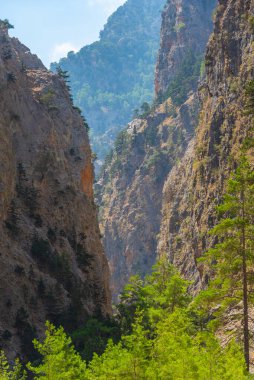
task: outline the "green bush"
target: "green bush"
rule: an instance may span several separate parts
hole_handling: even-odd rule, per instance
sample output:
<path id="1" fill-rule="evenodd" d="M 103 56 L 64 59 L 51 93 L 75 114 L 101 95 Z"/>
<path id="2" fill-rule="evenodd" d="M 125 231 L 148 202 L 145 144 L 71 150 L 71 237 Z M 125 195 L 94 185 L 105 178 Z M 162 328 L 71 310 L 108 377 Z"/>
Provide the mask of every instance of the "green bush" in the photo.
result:
<path id="1" fill-rule="evenodd" d="M 0 28 L 8 29 L 12 29 L 15 27 L 11 24 L 10 23 L 8 19 L 3 19 L 5 20 L 0 20 Z"/>
<path id="2" fill-rule="evenodd" d="M 49 260 L 52 253 L 50 245 L 48 241 L 41 238 L 35 237 L 33 240 L 31 248 L 31 254 L 36 258 L 43 261 L 44 259 L 45 261 Z"/>
<path id="3" fill-rule="evenodd" d="M 197 89 L 199 76 L 200 76 L 200 72 L 202 65 L 203 57 L 200 55 L 195 55 L 192 51 L 188 51 L 182 61 L 178 72 L 174 78 L 171 82 L 164 96 L 159 95 L 159 101 L 161 102 L 170 97 L 175 105 L 179 106 L 183 104 L 187 99 L 188 93 Z"/>

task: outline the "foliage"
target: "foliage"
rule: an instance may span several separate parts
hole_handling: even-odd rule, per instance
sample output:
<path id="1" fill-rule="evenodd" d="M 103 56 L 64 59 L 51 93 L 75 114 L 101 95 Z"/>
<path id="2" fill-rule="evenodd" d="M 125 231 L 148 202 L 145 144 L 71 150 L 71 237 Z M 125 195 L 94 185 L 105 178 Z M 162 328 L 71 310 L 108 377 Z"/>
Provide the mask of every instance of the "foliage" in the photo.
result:
<path id="1" fill-rule="evenodd" d="M 216 208 L 222 218 L 217 225 L 212 229 L 211 233 L 219 239 L 219 243 L 209 250 L 201 261 L 206 261 L 212 268 L 214 272 L 214 278 L 211 282 L 209 288 L 206 293 L 206 298 L 210 299 L 210 307 L 220 304 L 217 314 L 225 312 L 227 308 L 237 306 L 241 301 L 243 305 L 240 318 L 243 326 L 244 344 L 245 357 L 247 368 L 249 368 L 249 329 L 248 325 L 249 315 L 248 309 L 249 303 L 253 303 L 253 287 L 254 281 L 252 272 L 254 256 L 254 243 L 253 239 L 254 229 L 254 172 L 246 157 L 243 155 L 236 171 L 232 176 L 228 183 L 228 188 L 221 205 Z"/>
<path id="2" fill-rule="evenodd" d="M 76 348 L 81 354 L 82 358 L 89 362 L 92 358 L 94 353 L 101 355 L 105 350 L 109 339 L 111 338 L 114 342 L 118 341 L 120 337 L 118 324 L 113 320 L 101 320 L 94 318 L 89 318 L 83 327 L 75 331 L 71 336 L 73 341 Z"/>
<path id="3" fill-rule="evenodd" d="M 12 200 L 10 207 L 8 211 L 8 216 L 6 220 L 5 221 L 5 226 L 12 234 L 17 236 L 19 231 L 18 226 L 19 216 L 18 218 L 15 202 Z"/>
<path id="4" fill-rule="evenodd" d="M 114 148 L 109 152 L 105 158 L 105 161 L 102 167 L 102 172 L 107 169 L 107 166 L 111 167 L 110 168 L 110 176 L 114 176 L 115 173 L 120 171 L 122 165 L 127 158 L 130 150 L 130 146 L 132 142 L 132 137 L 131 133 L 129 133 L 127 129 L 123 129 L 118 135 L 114 143 Z"/>
<path id="5" fill-rule="evenodd" d="M 125 153 L 128 147 L 128 134 L 127 130 L 122 130 L 117 137 L 114 145 L 114 149 L 117 154 L 120 155 Z"/>
<path id="6" fill-rule="evenodd" d="M 15 27 L 11 24 L 10 24 L 8 19 L 3 19 L 5 20 L 0 20 L 0 28 L 8 29 L 12 29 Z"/>
<path id="7" fill-rule="evenodd" d="M 25 380 L 26 378 L 26 374 L 21 365 L 19 361 L 20 360 L 16 360 L 14 365 L 13 368 L 11 368 L 3 352 L 1 350 L 0 352 L 0 380 Z"/>
<path id="8" fill-rule="evenodd" d="M 254 33 L 254 16 L 252 15 L 250 15 L 248 19 L 249 23 L 252 33 Z"/>
<path id="9" fill-rule="evenodd" d="M 45 261 L 49 260 L 51 258 L 51 254 L 52 254 L 50 245 L 48 241 L 41 238 L 39 238 L 36 236 L 35 235 L 31 248 L 31 253 L 32 255 L 40 260 Z"/>
<path id="10" fill-rule="evenodd" d="M 188 51 L 182 61 L 177 74 L 171 82 L 164 96 L 159 96 L 159 101 L 161 102 L 170 97 L 171 97 L 174 104 L 178 106 L 184 103 L 187 99 L 189 92 L 195 90 L 198 84 L 198 80 L 200 76 L 200 71 L 203 71 L 202 64 L 202 56 L 196 56 L 192 51 Z"/>
<path id="11" fill-rule="evenodd" d="M 153 150 L 151 154 L 152 155 L 149 155 L 147 159 L 144 163 L 144 168 L 147 169 L 151 169 L 152 167 L 156 167 L 156 166 L 161 164 L 163 162 L 163 158 L 164 152 L 161 150 Z"/>
<path id="12" fill-rule="evenodd" d="M 242 354 L 239 347 L 234 343 L 226 349 L 222 349 L 214 335 L 208 332 L 201 332 L 195 331 L 192 320 L 186 313 L 178 309 L 158 324 L 157 331 L 157 337 L 155 341 L 154 365 L 151 369 L 151 379 L 156 378 L 178 379 L 183 378 L 196 380 L 197 379 L 242 379 L 246 378 L 244 374 L 244 362 Z"/>
<path id="13" fill-rule="evenodd" d="M 203 60 L 201 61 L 200 70 L 200 78 L 203 79 L 205 75 L 205 69 L 206 71 L 205 64 L 205 60 Z"/>
<path id="14" fill-rule="evenodd" d="M 3 54 L 2 56 L 4 60 L 8 60 L 12 58 L 12 51 L 10 47 L 8 46 L 7 46 L 3 48 Z"/>
<path id="15" fill-rule="evenodd" d="M 80 356 L 75 350 L 71 342 L 71 340 L 65 333 L 62 327 L 57 329 L 47 321 L 46 328 L 47 326 L 45 341 L 42 343 L 34 339 L 34 343 L 35 347 L 42 356 L 42 363 L 36 367 L 29 363 L 28 368 L 31 372 L 35 374 L 35 379 L 59 380 L 85 380 L 85 371 L 86 367 L 85 363 Z"/>
<path id="16" fill-rule="evenodd" d="M 107 325 L 91 319 L 85 329 L 79 330 L 73 335 L 74 341 L 79 344 L 84 343 L 80 350 L 87 350 L 90 343 L 97 351 L 88 365 L 75 350 L 70 338 L 66 335 L 62 327 L 56 328 L 50 323 L 46 324 L 46 334 L 43 342 L 34 341 L 34 345 L 42 357 L 41 361 L 34 364 L 29 363 L 28 368 L 34 375 L 35 379 L 61 380 L 72 380 L 138 379 L 155 380 L 153 379 L 224 380 L 234 379 L 243 380 L 248 378 L 245 369 L 244 358 L 240 347 L 233 341 L 226 347 L 222 348 L 212 331 L 207 324 L 205 329 L 201 329 L 193 315 L 192 300 L 187 291 L 189 283 L 181 278 L 175 269 L 166 259 L 162 259 L 154 268 L 152 273 L 142 280 L 137 276 L 133 277 L 130 283 L 125 289 L 118 309 L 117 320 L 122 330 L 122 336 L 120 340 L 109 340 L 106 348 L 102 347 L 99 353 L 97 344 L 101 344 L 99 337 L 108 336 L 117 331 L 117 325 Z M 1 380 L 14 379 L 11 377 L 0 377 Z M 3 365 L 8 369 L 8 364 L 5 360 Z M 14 377 L 16 380 L 25 378 Z"/>
<path id="17" fill-rule="evenodd" d="M 252 80 L 248 82 L 245 90 L 247 98 L 246 104 L 245 107 L 245 114 L 250 115 L 254 115 L 254 80 Z"/>
<path id="18" fill-rule="evenodd" d="M 145 102 L 141 105 L 140 109 L 141 113 L 140 117 L 143 118 L 145 118 L 148 114 L 149 116 L 150 110 L 150 105 L 146 102 Z"/>
<path id="19" fill-rule="evenodd" d="M 16 82 L 16 76 L 13 72 L 9 72 L 5 75 L 7 76 L 7 80 L 9 83 L 13 83 Z"/>
<path id="20" fill-rule="evenodd" d="M 88 379 L 152 379 L 200 379 L 204 380 L 209 379 L 219 380 L 224 379 L 246 379 L 244 359 L 240 347 L 232 341 L 228 347 L 222 348 L 212 332 L 208 330 L 200 330 L 195 323 L 189 306 L 191 300 L 187 293 L 188 283 L 179 276 L 174 268 L 165 259 L 156 265 L 152 274 L 143 281 L 137 276 L 132 278 L 130 284 L 126 287 L 121 299 L 119 313 L 129 321 L 129 328 L 124 330 L 121 341 L 114 345 L 111 340 L 102 356 L 95 355 L 88 367 L 87 373 Z"/>
<path id="21" fill-rule="evenodd" d="M 39 99 L 42 104 L 44 104 L 49 107 L 50 106 L 52 106 L 52 103 L 54 99 L 55 95 L 55 94 L 54 90 L 50 89 L 49 89 L 39 97 L 41 98 Z"/>
<path id="22" fill-rule="evenodd" d="M 29 321 L 29 317 L 28 313 L 24 307 L 22 307 L 17 310 L 15 321 L 15 327 L 17 330 L 18 334 L 20 338 L 22 349 L 23 354 L 27 357 L 30 357 L 31 359 L 35 359 L 38 357 L 37 353 L 34 349 L 32 342 L 33 339 L 35 338 L 36 334 L 35 328 L 31 325 Z"/>
<path id="23" fill-rule="evenodd" d="M 176 24 L 174 28 L 176 32 L 178 32 L 186 27 L 185 23 L 181 22 L 177 24 Z"/>
<path id="24" fill-rule="evenodd" d="M 83 47 L 77 54 L 69 53 L 67 58 L 60 59 L 61 71 L 68 71 L 75 105 L 81 108 L 92 128 L 90 136 L 93 149 L 100 160 L 104 158 L 118 133 L 132 117 L 133 111 L 137 106 L 141 106 L 145 102 L 151 102 L 153 98 L 154 78 L 154 71 L 159 44 L 159 39 L 161 20 L 160 9 L 164 6 L 165 0 L 138 0 L 127 2 L 111 16 L 100 35 L 100 40 L 90 45 Z M 60 66 L 54 63 L 51 69 L 56 69 Z"/>
<path id="25" fill-rule="evenodd" d="M 66 71 L 62 70 L 61 66 L 59 64 L 56 68 L 56 71 L 59 77 L 64 79 L 65 83 L 68 83 L 69 81 L 69 76 L 68 71 Z"/>
<path id="26" fill-rule="evenodd" d="M 143 314 L 143 321 L 147 328 L 153 329 L 157 322 L 166 314 L 173 311 L 177 307 L 183 306 L 188 304 L 189 298 L 187 291 L 189 283 L 181 278 L 173 266 L 168 264 L 167 259 L 163 259 L 154 266 L 152 274 L 147 276 L 142 280 L 138 275 L 130 277 L 130 282 L 125 288 L 120 298 L 122 300 L 117 307 L 119 314 L 119 318 L 122 330 L 122 333 L 127 334 L 131 332 L 137 310 L 142 310 Z"/>

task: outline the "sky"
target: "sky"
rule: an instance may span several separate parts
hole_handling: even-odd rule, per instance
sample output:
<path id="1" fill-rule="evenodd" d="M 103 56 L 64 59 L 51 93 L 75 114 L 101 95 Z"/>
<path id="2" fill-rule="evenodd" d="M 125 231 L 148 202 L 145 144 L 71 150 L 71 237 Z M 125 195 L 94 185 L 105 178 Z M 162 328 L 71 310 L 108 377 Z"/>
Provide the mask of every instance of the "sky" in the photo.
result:
<path id="1" fill-rule="evenodd" d="M 0 11 L 0 19 L 8 19 L 13 26 L 14 24 L 14 29 L 10 30 L 10 35 L 16 37 L 31 50 L 31 52 L 36 54 L 48 68 L 51 62 L 56 61 L 65 56 L 70 50 L 77 51 L 83 46 L 98 40 L 100 31 L 106 23 L 107 19 L 119 6 L 123 4 L 127 0 L 2 0 Z"/>

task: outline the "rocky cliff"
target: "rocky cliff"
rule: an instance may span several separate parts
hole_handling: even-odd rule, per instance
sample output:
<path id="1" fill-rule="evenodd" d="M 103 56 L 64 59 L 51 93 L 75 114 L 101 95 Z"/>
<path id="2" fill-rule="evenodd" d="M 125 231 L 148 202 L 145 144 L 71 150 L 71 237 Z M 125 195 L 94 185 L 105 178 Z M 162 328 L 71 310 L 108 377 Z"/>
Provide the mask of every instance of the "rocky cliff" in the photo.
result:
<path id="1" fill-rule="evenodd" d="M 156 259 L 157 253 L 157 238 L 160 231 L 163 187 L 168 175 L 178 161 L 182 158 L 193 135 L 198 122 L 199 101 L 196 92 L 202 57 L 196 52 L 195 47 L 198 42 L 194 36 L 205 34 L 208 40 L 209 24 L 211 29 L 212 2 L 194 1 L 181 2 L 172 0 L 168 2 L 163 15 L 163 22 L 161 39 L 162 43 L 162 49 L 159 54 L 160 64 L 157 65 L 157 78 L 160 77 L 158 70 L 166 71 L 168 63 L 162 61 L 162 56 L 173 56 L 181 43 L 181 52 L 190 58 L 189 52 L 193 51 L 192 57 L 198 57 L 193 64 L 197 68 L 198 75 L 194 80 L 192 74 L 185 73 L 186 63 L 184 59 L 175 62 L 176 66 L 184 76 L 180 78 L 176 73 L 174 77 L 181 83 L 190 79 L 188 88 L 183 89 L 184 101 L 179 105 L 178 101 L 168 98 L 150 112 L 131 122 L 125 131 L 119 135 L 113 152 L 106 162 L 97 188 L 100 193 L 101 213 L 101 223 L 103 227 L 105 249 L 109 262 L 112 275 L 112 285 L 114 301 L 131 274 L 138 274 L 143 275 L 149 272 Z M 186 16 L 186 25 L 178 28 L 181 11 Z M 190 9 L 192 24 L 187 20 L 186 9 Z M 204 49 L 204 43 L 201 37 L 199 53 Z M 168 39 L 168 31 L 172 32 L 170 43 Z M 206 19 L 207 26 L 204 34 L 204 24 Z M 195 22 L 192 20 L 195 13 Z"/>
<path id="2" fill-rule="evenodd" d="M 15 38 L 9 38 L 5 24 L 1 21 L 0 30 L 0 137 L 1 144 L 0 157 L 0 301 L 0 345 L 13 357 L 20 353 L 24 356 L 31 351 L 31 338 L 42 333 L 46 318 L 62 324 L 69 330 L 83 323 L 88 315 L 106 315 L 111 312 L 110 295 L 108 288 L 108 267 L 101 245 L 95 205 L 93 198 L 93 171 L 88 136 L 84 123 L 78 112 L 72 105 L 68 91 L 62 78 L 47 71 L 39 59 L 35 56 Z"/>
<path id="3" fill-rule="evenodd" d="M 210 39 L 206 55 L 206 80 L 199 91 L 202 104 L 199 125 L 183 159 L 170 173 L 165 184 L 163 194 L 163 214 L 161 230 L 159 241 L 159 251 L 162 255 L 166 253 L 182 272 L 187 277 L 195 280 L 196 288 L 200 287 L 201 283 L 206 281 L 206 275 L 202 267 L 197 265 L 196 259 L 214 243 L 208 235 L 208 230 L 214 225 L 216 218 L 214 207 L 220 200 L 231 171 L 236 165 L 244 139 L 251 136 L 253 132 L 253 121 L 244 112 L 246 105 L 246 86 L 253 77 L 254 71 L 254 52 L 253 47 L 254 33 L 253 24 L 254 0 L 220 0 L 216 13 L 214 32 Z M 249 155 L 253 158 L 253 151 L 249 150 Z"/>
<path id="4" fill-rule="evenodd" d="M 102 192 L 100 200 L 101 208 L 101 225 L 103 230 L 105 251 L 110 264 L 112 291 L 116 302 L 117 296 L 132 274 L 139 274 L 143 276 L 150 271 L 156 259 L 157 236 L 160 230 L 163 186 L 169 172 L 176 162 L 183 155 L 188 143 L 193 135 L 195 126 L 197 122 L 198 106 L 198 99 L 194 94 L 186 103 L 176 110 L 170 101 L 164 103 L 145 119 L 137 119 L 130 123 L 127 128 L 117 139 L 114 152 L 109 161 L 105 164 L 102 177 L 97 184 L 97 191 Z"/>
<path id="5" fill-rule="evenodd" d="M 212 29 L 212 13 L 216 4 L 216 0 L 198 0 L 194 1 L 176 0 L 168 0 L 166 5 L 162 13 L 162 20 L 160 48 L 157 61 L 155 77 L 155 88 L 156 96 L 160 98 L 164 98 L 173 97 L 180 105 L 186 98 L 189 90 L 197 89 L 197 85 L 200 74 L 200 62 L 203 60 L 205 48 Z"/>

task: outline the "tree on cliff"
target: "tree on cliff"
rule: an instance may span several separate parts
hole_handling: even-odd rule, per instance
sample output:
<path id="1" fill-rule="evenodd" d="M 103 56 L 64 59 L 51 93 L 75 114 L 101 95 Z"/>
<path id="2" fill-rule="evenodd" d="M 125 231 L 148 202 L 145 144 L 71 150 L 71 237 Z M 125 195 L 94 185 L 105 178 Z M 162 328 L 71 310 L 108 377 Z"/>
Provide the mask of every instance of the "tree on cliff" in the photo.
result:
<path id="1" fill-rule="evenodd" d="M 254 173 L 253 169 L 245 156 L 242 156 L 238 167 L 236 171 L 229 181 L 227 192 L 222 203 L 218 208 L 218 212 L 222 217 L 220 221 L 213 229 L 211 233 L 219 238 L 219 242 L 214 248 L 210 249 L 201 261 L 207 260 L 211 263 L 215 273 L 214 279 L 211 283 L 207 293 L 213 300 L 215 305 L 221 302 L 221 311 L 242 303 L 242 313 L 241 318 L 243 327 L 244 345 L 244 353 L 247 370 L 249 370 L 249 303 L 254 301 L 254 296 L 253 288 L 254 280 L 253 264 L 254 256 L 254 243 L 253 239 L 254 231 Z"/>
<path id="2" fill-rule="evenodd" d="M 5 20 L 0 20 L 0 28 L 7 29 L 12 29 L 15 27 L 11 24 L 10 24 L 8 19 L 3 19 Z"/>

